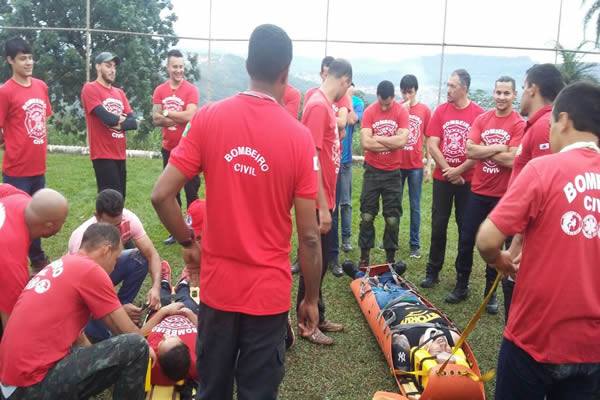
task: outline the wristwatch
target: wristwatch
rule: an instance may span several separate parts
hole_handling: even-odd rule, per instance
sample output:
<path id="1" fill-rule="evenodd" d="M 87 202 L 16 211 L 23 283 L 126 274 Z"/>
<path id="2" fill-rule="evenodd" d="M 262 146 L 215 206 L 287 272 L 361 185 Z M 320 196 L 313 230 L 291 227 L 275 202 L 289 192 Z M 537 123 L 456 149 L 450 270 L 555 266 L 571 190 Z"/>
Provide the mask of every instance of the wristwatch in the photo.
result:
<path id="1" fill-rule="evenodd" d="M 163 117 L 168 117 L 169 113 L 169 110 L 168 109 L 164 109 L 162 112 Z"/>
<path id="2" fill-rule="evenodd" d="M 182 246 L 182 247 L 187 248 L 191 247 L 195 240 L 195 235 L 193 230 L 191 228 L 189 231 L 189 238 L 185 240 L 177 242 Z"/>

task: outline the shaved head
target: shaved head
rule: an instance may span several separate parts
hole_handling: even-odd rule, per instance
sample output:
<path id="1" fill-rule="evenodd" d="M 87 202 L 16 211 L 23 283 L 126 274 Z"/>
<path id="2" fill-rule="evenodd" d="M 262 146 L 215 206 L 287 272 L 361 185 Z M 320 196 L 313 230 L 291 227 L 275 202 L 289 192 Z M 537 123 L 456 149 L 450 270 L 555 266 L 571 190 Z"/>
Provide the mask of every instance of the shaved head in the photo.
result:
<path id="1" fill-rule="evenodd" d="M 65 221 L 68 214 L 68 203 L 66 199 L 63 195 L 52 189 L 45 188 L 36 192 L 32 197 L 32 199 L 25 211 L 25 218 L 32 238 L 37 238 L 42 237 L 46 238 L 52 236 L 60 231 Z"/>

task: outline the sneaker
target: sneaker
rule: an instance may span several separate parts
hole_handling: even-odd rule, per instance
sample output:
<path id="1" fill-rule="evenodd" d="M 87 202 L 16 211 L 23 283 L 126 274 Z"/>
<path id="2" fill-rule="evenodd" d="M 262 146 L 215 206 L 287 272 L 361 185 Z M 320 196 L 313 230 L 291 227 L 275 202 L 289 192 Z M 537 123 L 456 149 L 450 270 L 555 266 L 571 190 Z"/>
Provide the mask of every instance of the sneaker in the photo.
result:
<path id="1" fill-rule="evenodd" d="M 349 241 L 343 241 L 342 245 L 341 247 L 342 251 L 347 252 L 345 253 L 352 251 L 353 249 L 353 248 Z"/>
<path id="2" fill-rule="evenodd" d="M 190 279 L 190 275 L 189 271 L 187 267 L 184 267 L 181 273 L 177 286 L 182 285 L 189 285 Z"/>
<path id="3" fill-rule="evenodd" d="M 331 264 L 331 270 L 332 274 L 336 277 L 340 277 L 344 275 L 344 272 L 342 268 L 339 264 L 340 263 L 336 261 Z"/>
<path id="4" fill-rule="evenodd" d="M 334 344 L 334 340 L 323 333 L 319 328 L 315 328 L 315 330 L 311 335 L 307 336 L 302 336 L 302 337 L 310 342 L 315 344 L 326 345 L 332 345 Z"/>
<path id="5" fill-rule="evenodd" d="M 323 332 L 339 332 L 343 331 L 344 327 L 342 324 L 333 322 L 328 320 L 326 320 L 319 324 L 318 328 Z"/>
<path id="6" fill-rule="evenodd" d="M 291 266 L 291 272 L 292 274 L 296 274 L 300 271 L 299 262 L 296 260 Z"/>
<path id="7" fill-rule="evenodd" d="M 498 314 L 498 304 L 497 299 L 495 294 L 494 294 L 486 306 L 486 312 L 489 314 L 494 315 Z"/>
<path id="8" fill-rule="evenodd" d="M 359 272 L 358 268 L 355 265 L 352 261 L 348 260 L 346 260 L 342 265 L 342 269 L 344 273 L 353 279 L 356 279 Z"/>
<path id="9" fill-rule="evenodd" d="M 171 245 L 176 243 L 176 242 L 175 238 L 171 235 L 170 236 L 162 242 L 166 245 Z"/>
<path id="10" fill-rule="evenodd" d="M 295 334 L 291 324 L 291 318 L 288 316 L 285 341 L 286 350 L 288 350 L 294 345 L 295 341 Z"/>
<path id="11" fill-rule="evenodd" d="M 166 260 L 162 260 L 161 265 L 161 274 L 160 272 L 161 281 L 165 281 L 166 282 L 171 286 L 171 269 L 169 264 Z"/>
<path id="12" fill-rule="evenodd" d="M 412 248 L 410 251 L 410 255 L 408 255 L 412 258 L 420 259 L 421 257 L 421 255 L 420 248 Z"/>

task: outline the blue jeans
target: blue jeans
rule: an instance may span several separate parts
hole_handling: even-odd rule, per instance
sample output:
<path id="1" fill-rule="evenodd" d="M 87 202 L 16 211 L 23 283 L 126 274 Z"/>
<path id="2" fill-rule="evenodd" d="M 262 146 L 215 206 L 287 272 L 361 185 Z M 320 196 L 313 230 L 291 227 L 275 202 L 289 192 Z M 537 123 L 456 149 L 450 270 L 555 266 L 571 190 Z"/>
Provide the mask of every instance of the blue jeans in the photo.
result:
<path id="1" fill-rule="evenodd" d="M 600 364 L 553 364 L 539 363 L 523 350 L 511 342 L 504 338 L 501 344 L 498 360 L 495 400 L 560 400 L 565 399 L 590 400 L 597 399 L 600 392 Z"/>
<path id="2" fill-rule="evenodd" d="M 118 258 L 114 269 L 110 276 L 113 285 L 122 284 L 117 294 L 121 304 L 125 304 L 132 303 L 137 295 L 148 272 L 148 262 L 139 251 L 138 249 L 132 249 L 128 250 L 124 250 Z M 94 342 L 104 340 L 110 337 L 111 333 L 104 323 L 100 320 L 92 320 L 86 325 L 85 334 Z"/>
<path id="3" fill-rule="evenodd" d="M 417 169 L 401 169 L 402 194 L 405 181 L 408 180 L 408 188 L 410 203 L 410 241 L 409 241 L 411 249 L 420 249 L 420 231 L 421 213 L 420 208 L 423 177 L 423 171 L 422 167 Z"/>
<path id="4" fill-rule="evenodd" d="M 14 177 L 3 174 L 3 182 L 11 185 L 31 195 L 32 195 L 39 190 L 45 187 L 45 175 L 26 177 Z M 46 256 L 41 246 L 41 240 L 40 238 L 32 240 L 29 250 L 29 257 L 32 263 L 45 260 Z"/>
<path id="5" fill-rule="evenodd" d="M 188 284 L 180 284 L 176 286 L 174 297 L 171 291 L 172 289 L 169 283 L 165 281 L 161 281 L 160 294 L 161 306 L 163 307 L 168 305 L 174 302 L 179 302 L 183 303 L 185 307 L 191 310 L 197 315 L 199 306 L 193 299 L 190 294 L 190 288 Z"/>
<path id="6" fill-rule="evenodd" d="M 337 178 L 336 193 L 336 206 L 332 213 L 332 227 L 329 234 L 331 246 L 329 259 L 333 262 L 338 262 L 339 254 L 339 217 L 341 214 L 341 233 L 343 242 L 350 241 L 352 225 L 352 163 L 340 164 L 340 170 Z"/>

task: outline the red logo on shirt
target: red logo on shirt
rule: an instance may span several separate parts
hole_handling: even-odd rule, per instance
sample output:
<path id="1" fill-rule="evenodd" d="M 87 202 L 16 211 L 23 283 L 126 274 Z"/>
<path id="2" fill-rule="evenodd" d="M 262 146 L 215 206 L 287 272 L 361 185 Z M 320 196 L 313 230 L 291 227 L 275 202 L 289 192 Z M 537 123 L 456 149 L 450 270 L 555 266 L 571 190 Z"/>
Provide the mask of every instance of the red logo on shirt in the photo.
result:
<path id="1" fill-rule="evenodd" d="M 27 101 L 22 107 L 25 113 L 25 117 L 24 122 L 28 136 L 33 139 L 33 144 L 44 144 L 46 135 L 46 104 L 42 99 L 32 98 Z"/>
<path id="2" fill-rule="evenodd" d="M 403 149 L 406 150 L 413 150 L 418 141 L 420 135 L 422 122 L 421 118 L 419 116 L 411 114 L 409 117 L 409 133 L 408 140 L 406 144 Z"/>
<path id="3" fill-rule="evenodd" d="M 460 163 L 465 156 L 466 148 L 466 139 L 470 128 L 470 124 L 461 120 L 450 120 L 443 125 L 443 154 L 447 160 L 456 163 Z"/>
<path id="4" fill-rule="evenodd" d="M 102 104 L 105 109 L 109 112 L 118 116 L 122 115 L 124 108 L 122 101 L 118 99 L 112 98 L 106 98 Z M 116 130 L 111 128 L 112 137 L 119 139 L 124 138 L 122 131 Z"/>
<path id="5" fill-rule="evenodd" d="M 580 233 L 582 226 L 582 218 L 578 212 L 572 211 L 568 211 L 562 216 L 561 221 L 561 227 L 564 233 L 570 236 L 574 236 Z"/>
<path id="6" fill-rule="evenodd" d="M 509 133 L 502 129 L 489 129 L 481 133 L 482 142 L 486 145 L 500 144 L 504 145 L 508 143 L 510 139 Z M 489 159 L 485 159 L 483 163 L 483 172 L 494 174 L 500 173 L 500 169 L 495 161 Z"/>

